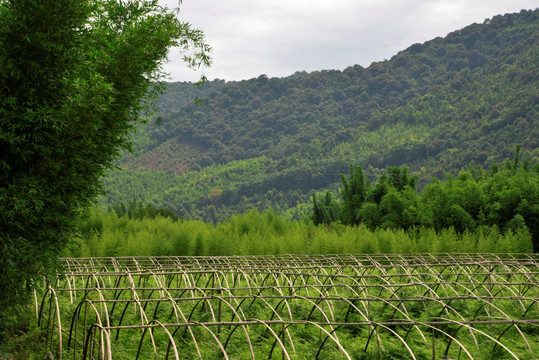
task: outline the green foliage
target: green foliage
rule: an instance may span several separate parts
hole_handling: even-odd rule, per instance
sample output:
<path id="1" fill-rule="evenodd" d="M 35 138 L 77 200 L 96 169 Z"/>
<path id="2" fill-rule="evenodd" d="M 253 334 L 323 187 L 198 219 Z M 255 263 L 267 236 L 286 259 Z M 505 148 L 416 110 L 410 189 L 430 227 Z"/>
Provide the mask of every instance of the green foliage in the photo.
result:
<path id="1" fill-rule="evenodd" d="M 171 210 L 184 219 L 198 219 L 215 223 L 227 220 L 232 214 L 247 212 L 252 206 L 261 211 L 272 209 L 282 212 L 307 202 L 309 198 L 306 194 L 309 189 L 320 187 L 325 178 L 331 177 L 331 173 L 338 172 L 339 168 L 322 164 L 315 168 L 310 168 L 318 173 L 313 175 L 304 168 L 304 164 L 290 163 L 283 164 L 265 157 L 233 161 L 223 165 L 216 164 L 177 175 L 164 172 L 142 172 L 130 170 L 112 172 L 103 181 L 107 193 L 101 202 L 111 205 L 122 202 L 129 203 L 133 199 Z M 295 218 L 302 217 L 296 214 Z"/>
<path id="2" fill-rule="evenodd" d="M 490 228 L 494 226 L 508 234 L 523 233 L 530 232 L 534 250 L 539 252 L 539 234 L 537 230 L 537 223 L 539 196 L 539 172 L 531 167 L 513 168 L 520 163 L 515 160 L 510 166 L 489 174 L 478 167 L 473 167 L 468 171 L 461 171 L 456 179 L 449 175 L 443 183 L 435 178 L 419 193 L 415 190 L 415 177 L 410 177 L 406 168 L 402 169 L 391 167 L 381 176 L 376 184 L 365 186 L 360 167 L 352 167 L 349 180 L 343 176 L 342 201 L 336 205 L 341 207 L 340 211 L 334 210 L 333 214 L 341 214 L 341 217 L 332 221 L 344 224 L 363 224 L 373 231 L 379 228 L 400 229 L 408 230 L 417 227 L 431 227 L 438 232 L 448 229 L 452 229 L 460 234 L 486 226 Z M 312 218 L 315 224 L 330 224 L 329 217 L 324 217 L 324 205 L 313 194 L 313 213 Z M 513 244 L 500 248 L 490 248 L 490 252 L 510 252 Z M 519 148 L 517 147 L 515 159 L 518 159 Z M 515 247 L 527 248 L 526 243 Z M 356 223 L 351 221 L 351 216 L 355 216 Z"/>
<path id="3" fill-rule="evenodd" d="M 145 218 L 154 218 L 158 216 L 170 218 L 174 221 L 178 221 L 181 218 L 171 210 L 156 207 L 151 204 L 144 205 L 139 201 L 138 203 L 132 199 L 126 206 L 123 202 L 117 203 L 109 207 L 109 212 L 114 211 L 118 217 L 126 216 L 130 218 L 140 219 Z"/>
<path id="4" fill-rule="evenodd" d="M 328 225 L 329 224 L 336 221 L 340 218 L 339 212 L 340 212 L 338 203 L 333 199 L 333 195 L 328 191 L 326 193 L 323 201 L 318 201 L 316 194 L 313 194 L 313 211 L 311 219 L 315 225 L 324 224 Z"/>
<path id="5" fill-rule="evenodd" d="M 510 230 L 502 232 L 495 226 L 489 227 L 483 226 L 474 231 L 467 231 L 460 233 L 451 228 L 436 231 L 429 227 L 416 227 L 405 230 L 401 228 L 378 228 L 371 230 L 364 226 L 347 226 L 336 223 L 316 226 L 310 221 L 290 221 L 272 211 L 259 212 L 254 209 L 242 215 L 233 215 L 227 220 L 216 225 L 192 220 L 177 221 L 162 216 L 137 218 L 127 216 L 119 217 L 114 211 L 109 212 L 92 207 L 79 227 L 84 230 L 83 238 L 62 255 L 67 256 L 94 256 L 98 257 L 143 255 L 148 256 L 173 255 L 252 255 L 275 254 L 315 254 L 378 253 L 389 254 L 457 252 L 532 252 L 532 236 L 526 228 L 520 228 L 514 232 Z"/>
<path id="6" fill-rule="evenodd" d="M 34 0 L 9 0 L 0 2 L 0 109 L 0 294 L 0 324 L 4 325 L 9 306 L 23 301 L 37 280 L 55 271 L 54 263 L 58 253 L 73 238 L 74 222 L 83 207 L 87 207 L 100 192 L 100 180 L 106 168 L 111 168 L 122 151 L 131 149 L 128 136 L 143 116 L 151 113 L 152 103 L 163 87 L 155 84 L 162 74 L 161 66 L 170 47 L 179 46 L 185 51 L 195 50 L 184 58 L 188 66 L 209 65 L 208 48 L 201 32 L 176 19 L 174 12 L 160 6 L 156 0 L 112 1 L 82 1 L 64 0 L 49 2 Z"/>
<path id="7" fill-rule="evenodd" d="M 120 175 L 115 173 L 105 180 L 105 187 L 111 194 L 109 203 L 129 200 L 133 197 L 146 203 L 155 199 L 156 205 L 171 209 L 183 217 L 216 222 L 223 221 L 233 213 L 243 213 L 253 206 L 261 211 L 272 208 L 282 212 L 310 201 L 313 192 L 336 191 L 341 181 L 338 174 L 349 173 L 349 163 L 361 165 L 366 177 L 374 182 L 389 166 L 408 169 L 417 175 L 416 188 L 422 189 L 433 176 L 443 179 L 445 172 L 455 176 L 471 162 L 486 168 L 497 162 L 515 168 L 514 148 L 521 143 L 518 165 L 539 160 L 538 107 L 539 70 L 538 23 L 539 9 L 495 17 L 482 24 L 474 24 L 454 32 L 445 37 L 414 45 L 383 62 L 373 63 L 370 67 L 352 66 L 342 71 L 332 70 L 309 73 L 299 72 L 286 78 L 269 78 L 265 76 L 238 82 L 217 81 L 197 95 L 204 101 L 203 107 L 187 100 L 194 94 L 185 89 L 188 84 L 171 84 L 170 94 L 165 94 L 162 101 L 161 125 L 140 130 L 139 152 L 122 160 L 121 165 L 132 170 Z M 252 179 L 220 177 L 221 195 L 206 199 L 200 186 L 181 187 L 185 175 L 190 183 L 207 183 L 206 173 L 216 173 L 230 165 L 233 169 L 239 162 L 262 158 L 269 159 Z M 147 183 L 148 171 L 168 172 L 154 176 L 163 185 L 159 187 Z M 460 215 L 454 215 L 454 223 L 467 222 Z M 358 221 L 350 213 L 349 222 Z M 143 186 L 157 190 L 148 193 Z M 132 184 L 127 188 L 124 183 L 129 179 Z M 379 205 L 379 200 L 366 199 Z"/>
<path id="8" fill-rule="evenodd" d="M 12 311 L 6 314 L 4 318 L 6 323 L 2 324 L 1 337 L 5 340 L 0 346 L 0 359 L 7 360 L 46 359 L 48 351 L 47 346 L 43 342 L 45 331 L 39 328 L 36 323 L 36 319 L 35 310 L 25 304 L 20 303 L 12 307 Z M 38 297 L 42 292 L 38 291 Z"/>
<path id="9" fill-rule="evenodd" d="M 515 170 L 503 168 L 493 175 L 476 167 L 462 172 L 455 178 L 449 176 L 443 182 L 434 178 L 419 194 L 415 188 L 415 176 L 411 176 L 406 169 L 392 167 L 380 175 L 378 181 L 365 187 L 365 202 L 358 202 L 360 209 L 349 207 L 349 213 L 355 213 L 361 224 L 373 231 L 379 228 L 402 229 L 413 232 L 414 228 L 432 228 L 439 233 L 452 227 L 460 237 L 467 238 L 469 233 L 479 234 L 483 226 L 489 228 L 495 225 L 505 234 L 510 229 L 514 235 L 518 229 L 528 232 L 537 247 L 536 206 L 530 205 L 538 202 L 538 173 L 533 165 L 528 170 L 522 169 Z M 192 171 L 181 177 L 183 186 L 175 185 L 176 192 L 170 192 L 167 198 L 154 197 L 153 207 L 168 206 L 166 200 L 181 194 L 216 200 L 226 197 L 233 201 L 239 201 L 237 213 L 248 213 L 250 202 L 242 197 L 238 199 L 240 192 L 264 189 L 258 177 L 265 167 L 272 166 L 275 162 L 263 158 L 233 162 L 226 165 L 209 167 L 200 171 L 203 181 L 199 182 Z M 257 247 L 261 253 L 273 252 L 271 245 L 263 249 L 258 245 L 248 244 L 267 240 L 263 231 L 253 233 L 246 224 L 239 227 L 245 231 L 233 231 L 244 235 L 240 238 L 231 235 L 229 241 L 237 240 L 238 244 L 225 246 L 205 241 L 207 235 L 189 241 L 197 246 L 199 254 L 223 253 L 225 248 L 234 249 L 240 253 L 249 253 Z M 333 197 L 330 191 L 321 196 L 314 193 L 311 211 L 303 215 L 303 219 L 310 216 L 315 225 L 324 224 L 333 226 L 337 223 L 345 223 L 341 217 L 344 200 Z M 148 192 L 173 178 L 164 173 L 145 173 Z M 352 178 L 343 177 L 350 190 L 354 182 L 360 184 L 359 169 L 354 166 Z M 219 228 L 240 216 L 220 212 L 221 220 Z M 239 189 L 227 188 L 227 179 L 235 179 L 244 181 Z M 181 217 L 186 220 L 201 212 L 180 211 Z M 295 233 L 291 238 L 301 243 L 304 233 Z M 191 197 L 177 197 L 179 205 L 189 202 Z M 367 249 L 379 249 L 379 243 L 364 246 Z M 220 210 L 214 206 L 215 202 L 209 202 L 207 209 Z M 337 249 L 348 248 L 358 251 L 358 247 L 336 246 Z M 190 188 L 192 192 L 183 192 L 181 188 Z M 425 251 L 432 248 L 432 241 L 427 245 Z M 282 212 L 282 207 L 280 211 L 274 210 L 273 214 Z M 489 251 L 498 251 L 493 246 Z M 120 182 L 128 179 L 116 178 Z M 225 252 L 233 254 L 232 249 Z M 171 207 L 176 211 L 180 207 Z M 327 249 L 326 243 L 321 249 Z"/>
<path id="10" fill-rule="evenodd" d="M 366 198 L 366 180 L 361 167 L 359 166 L 350 165 L 350 174 L 348 180 L 343 174 L 341 177 L 343 187 L 341 192 L 342 194 L 342 208 L 341 219 L 344 224 L 352 225 L 361 223 L 358 214 Z"/>

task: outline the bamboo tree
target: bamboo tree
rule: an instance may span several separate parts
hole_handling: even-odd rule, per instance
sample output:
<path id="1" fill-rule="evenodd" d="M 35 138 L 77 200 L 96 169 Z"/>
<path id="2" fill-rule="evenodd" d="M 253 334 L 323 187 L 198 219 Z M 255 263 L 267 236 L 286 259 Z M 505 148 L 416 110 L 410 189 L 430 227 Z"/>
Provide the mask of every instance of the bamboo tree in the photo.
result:
<path id="1" fill-rule="evenodd" d="M 100 179 L 124 150 L 130 150 L 129 135 L 136 125 L 143 122 L 144 116 L 152 114 L 153 102 L 162 90 L 159 81 L 163 74 L 162 65 L 171 47 L 178 46 L 185 52 L 187 66 L 209 65 L 208 47 L 201 32 L 178 20 L 175 13 L 154 0 L 57 0 L 53 1 L 31 0 L 7 0 L 0 3 L 0 154 L 0 328 L 8 322 L 9 307 L 23 301 L 36 282 L 45 275 L 54 271 L 54 264 L 59 252 L 73 237 L 76 219 L 83 208 L 89 205 L 100 192 Z"/>
<path id="2" fill-rule="evenodd" d="M 365 186 L 366 180 L 362 168 L 359 166 L 355 166 L 351 163 L 350 168 L 350 175 L 348 179 L 345 176 L 341 174 L 341 178 L 343 186 L 341 193 L 342 193 L 342 222 L 345 224 L 354 225 L 358 225 L 361 221 L 358 214 L 362 206 L 365 202 L 366 196 L 366 191 Z"/>

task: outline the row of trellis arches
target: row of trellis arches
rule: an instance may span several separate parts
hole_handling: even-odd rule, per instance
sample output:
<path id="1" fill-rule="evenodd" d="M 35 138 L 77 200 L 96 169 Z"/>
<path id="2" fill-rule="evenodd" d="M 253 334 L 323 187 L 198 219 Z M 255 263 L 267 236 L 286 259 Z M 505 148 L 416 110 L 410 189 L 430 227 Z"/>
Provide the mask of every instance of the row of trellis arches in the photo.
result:
<path id="1" fill-rule="evenodd" d="M 303 255 L 224 257 L 137 257 L 65 259 L 65 273 L 40 298 L 36 297 L 36 312 L 40 326 L 46 330 L 48 345 L 57 358 L 84 359 L 216 359 L 253 359 L 257 358 L 308 359 L 402 358 L 415 359 L 499 358 L 534 359 L 539 353 L 539 255 L 451 254 L 413 254 L 409 255 Z"/>

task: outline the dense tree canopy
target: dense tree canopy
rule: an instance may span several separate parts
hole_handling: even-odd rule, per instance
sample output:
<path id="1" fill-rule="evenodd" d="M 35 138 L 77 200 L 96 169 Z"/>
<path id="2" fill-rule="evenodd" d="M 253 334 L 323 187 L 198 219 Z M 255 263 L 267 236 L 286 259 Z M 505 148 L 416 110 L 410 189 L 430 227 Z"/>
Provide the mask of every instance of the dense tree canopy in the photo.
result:
<path id="1" fill-rule="evenodd" d="M 160 87 L 154 85 L 162 76 L 162 65 L 170 48 L 178 45 L 184 53 L 187 66 L 209 65 L 208 48 L 201 32 L 178 20 L 174 11 L 161 7 L 156 0 L 59 0 L 53 1 L 31 0 L 7 0 L 0 3 L 0 292 L 0 323 L 5 324 L 6 306 L 21 302 L 35 277 L 45 275 L 62 247 L 67 243 L 74 228 L 74 221 L 81 209 L 88 205 L 100 191 L 100 178 L 122 151 L 130 148 L 128 137 L 143 114 L 151 110 L 152 96 L 160 92 Z"/>
<path id="2" fill-rule="evenodd" d="M 139 152 L 123 160 L 121 165 L 133 171 L 115 173 L 105 180 L 108 193 L 107 202 L 128 201 L 131 196 L 172 210 L 184 218 L 224 221 L 231 213 L 245 212 L 249 207 L 284 209 L 308 203 L 313 191 L 335 190 L 340 184 L 339 174 L 348 172 L 349 163 L 361 165 L 366 178 L 376 180 L 388 166 L 407 167 L 417 176 L 417 188 L 421 190 L 433 175 L 442 179 L 446 171 L 455 176 L 472 161 L 486 168 L 494 161 L 500 164 L 506 159 L 512 159 L 516 144 L 521 144 L 521 155 L 539 161 L 539 10 L 524 10 L 518 13 L 496 16 L 479 24 L 473 24 L 422 44 L 413 45 L 387 60 L 365 67 L 354 65 L 342 70 L 326 70 L 309 73 L 299 72 L 285 78 L 270 78 L 264 75 L 240 82 L 211 81 L 197 93 L 205 105 L 192 104 L 192 85 L 179 83 L 170 84 L 166 96 L 161 99 L 162 122 L 159 127 L 149 126 L 135 135 Z M 151 197 L 145 187 L 152 188 Z"/>
<path id="3" fill-rule="evenodd" d="M 478 166 L 472 166 L 466 171 L 461 171 L 455 179 L 449 173 L 443 181 L 434 178 L 418 193 L 415 187 L 415 177 L 409 175 L 406 168 L 389 167 L 374 184 L 366 184 L 360 167 L 351 167 L 349 179 L 342 175 L 342 200 L 337 203 L 331 201 L 331 194 L 327 192 L 326 197 L 330 201 L 322 202 L 313 194 L 313 212 L 312 219 L 315 224 L 330 224 L 336 222 L 351 225 L 361 224 L 372 230 L 383 228 L 408 230 L 423 227 L 431 228 L 438 232 L 449 229 L 460 233 L 481 231 L 482 228 L 496 227 L 502 232 L 528 232 L 531 236 L 534 250 L 539 253 L 539 164 L 530 165 L 528 161 L 520 165 L 518 147 L 513 163 L 508 161 L 499 171 L 495 165 L 490 173 Z M 340 217 L 330 216 L 325 214 L 340 214 Z"/>

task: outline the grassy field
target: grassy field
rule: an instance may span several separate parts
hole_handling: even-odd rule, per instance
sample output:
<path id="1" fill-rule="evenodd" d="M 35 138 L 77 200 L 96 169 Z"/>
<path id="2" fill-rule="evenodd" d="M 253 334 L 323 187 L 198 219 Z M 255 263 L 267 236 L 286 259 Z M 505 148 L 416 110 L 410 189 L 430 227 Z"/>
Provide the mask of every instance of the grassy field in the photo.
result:
<path id="1" fill-rule="evenodd" d="M 410 254 L 405 255 L 307 255 L 200 257 L 65 258 L 66 273 L 36 298 L 36 314 L 50 350 L 57 358 L 74 359 L 218 359 L 469 359 L 535 359 L 539 351 L 539 255 L 463 254 Z"/>

